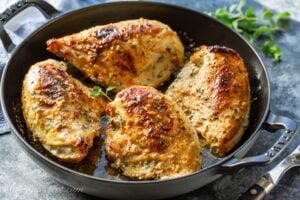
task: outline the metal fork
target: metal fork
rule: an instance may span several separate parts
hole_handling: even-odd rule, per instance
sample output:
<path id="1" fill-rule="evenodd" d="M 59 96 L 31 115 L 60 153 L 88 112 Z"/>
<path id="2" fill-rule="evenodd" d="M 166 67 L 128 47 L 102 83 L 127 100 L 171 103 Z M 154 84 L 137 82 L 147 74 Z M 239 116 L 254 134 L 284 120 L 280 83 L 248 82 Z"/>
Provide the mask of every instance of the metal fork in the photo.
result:
<path id="1" fill-rule="evenodd" d="M 241 196 L 238 200 L 258 200 L 265 199 L 266 195 L 268 195 L 277 184 L 286 172 L 293 167 L 300 166 L 300 144 L 294 151 L 279 163 L 273 168 L 262 176 L 254 185 Z"/>

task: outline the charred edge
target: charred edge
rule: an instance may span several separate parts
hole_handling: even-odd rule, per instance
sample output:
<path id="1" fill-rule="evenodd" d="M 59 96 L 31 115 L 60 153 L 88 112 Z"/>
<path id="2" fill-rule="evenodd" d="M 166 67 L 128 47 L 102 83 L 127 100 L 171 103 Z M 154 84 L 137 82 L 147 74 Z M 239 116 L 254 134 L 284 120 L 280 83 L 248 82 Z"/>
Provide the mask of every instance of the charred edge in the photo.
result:
<path id="1" fill-rule="evenodd" d="M 56 99 L 59 97 L 64 95 L 65 94 L 64 89 L 67 88 L 67 83 L 66 85 L 67 80 L 67 76 L 65 72 L 65 71 L 55 68 L 52 69 L 56 72 L 55 73 L 50 70 L 46 69 L 45 65 L 44 67 L 41 68 L 40 73 L 42 78 L 41 81 L 40 88 L 39 88 L 43 94 L 47 95 L 51 99 Z"/>
<path id="2" fill-rule="evenodd" d="M 223 46 L 216 45 L 212 46 L 209 46 L 207 47 L 209 51 L 216 53 L 224 53 L 232 55 L 239 56 L 239 54 L 234 50 L 230 48 Z"/>
<path id="3" fill-rule="evenodd" d="M 132 115 L 134 112 L 139 111 L 141 112 L 144 108 L 144 106 L 148 103 L 148 99 L 149 91 L 143 88 L 134 87 L 128 88 L 130 89 L 125 90 L 117 95 L 118 98 L 122 98 L 121 99 L 125 106 L 128 114 Z"/>
<path id="4" fill-rule="evenodd" d="M 113 33 L 115 30 L 116 32 L 116 28 L 110 27 L 105 27 L 105 28 L 98 30 L 97 29 L 94 33 L 94 36 L 98 38 L 99 39 L 103 39 L 107 37 Z"/>
<path id="5" fill-rule="evenodd" d="M 47 45 L 47 49 L 49 52 L 56 53 L 58 50 L 57 40 L 53 38 L 54 39 L 51 39 L 47 40 L 46 45 Z"/>
<path id="6" fill-rule="evenodd" d="M 99 30 L 94 31 L 93 36 L 101 40 L 99 42 L 101 48 L 108 46 L 115 41 L 118 40 L 126 41 L 132 37 L 135 36 L 142 35 L 140 34 L 154 35 L 160 32 L 162 28 L 151 25 L 151 24 L 146 23 L 142 23 L 144 24 L 132 25 L 132 24 L 127 26 L 123 28 L 116 28 L 111 26 L 109 27 L 100 28 Z"/>

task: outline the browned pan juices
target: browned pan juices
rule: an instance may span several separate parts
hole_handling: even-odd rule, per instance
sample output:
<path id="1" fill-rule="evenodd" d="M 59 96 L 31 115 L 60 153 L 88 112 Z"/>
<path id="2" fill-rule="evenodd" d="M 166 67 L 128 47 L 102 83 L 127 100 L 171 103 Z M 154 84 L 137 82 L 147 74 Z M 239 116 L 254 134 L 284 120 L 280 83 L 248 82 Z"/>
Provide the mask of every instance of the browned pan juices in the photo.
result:
<path id="1" fill-rule="evenodd" d="M 108 162 L 106 158 L 106 154 L 104 146 L 105 136 L 105 130 L 106 126 L 107 118 L 106 116 L 101 116 L 101 120 L 99 120 L 99 123 L 102 123 L 102 133 L 100 138 L 95 138 L 93 147 L 89 151 L 88 156 L 78 163 L 69 163 L 63 162 L 53 156 L 47 151 L 43 147 L 40 142 L 34 140 L 31 132 L 27 128 L 23 117 L 21 104 L 20 97 L 16 97 L 13 103 L 14 107 L 14 112 L 15 116 L 18 120 L 18 127 L 21 131 L 22 136 L 36 149 L 41 153 L 46 156 L 50 159 L 62 165 L 75 171 L 94 176 L 106 179 L 113 180 L 131 180 L 126 177 L 122 176 L 120 172 L 110 167 Z M 256 121 L 254 113 L 257 101 L 258 96 L 260 91 L 259 81 L 257 77 L 253 77 L 253 73 L 249 73 L 249 78 L 251 90 L 251 102 L 250 117 L 249 121 L 252 122 Z M 185 47 L 185 53 L 186 59 L 187 61 L 192 53 L 194 48 L 203 44 L 194 43 L 194 39 L 189 36 L 188 33 L 182 31 L 178 31 L 178 35 L 179 35 Z M 208 149 L 204 147 L 202 154 L 203 163 L 201 169 L 206 168 L 216 163 L 223 158 L 218 158 L 212 155 Z M 74 77 L 85 83 L 85 84 L 89 86 L 93 86 L 94 84 L 91 80 L 87 79 L 76 69 L 70 64 L 68 64 L 68 72 Z M 254 128 L 249 123 L 249 127 L 246 130 L 240 142 L 232 151 L 236 150 L 240 144 L 243 144 L 249 137 L 252 132 Z M 163 93 L 176 77 L 176 76 L 180 70 L 180 68 L 171 75 L 170 79 L 165 82 L 159 89 Z M 245 60 L 246 65 L 247 67 L 247 61 Z M 248 66 L 248 68 L 252 66 Z"/>

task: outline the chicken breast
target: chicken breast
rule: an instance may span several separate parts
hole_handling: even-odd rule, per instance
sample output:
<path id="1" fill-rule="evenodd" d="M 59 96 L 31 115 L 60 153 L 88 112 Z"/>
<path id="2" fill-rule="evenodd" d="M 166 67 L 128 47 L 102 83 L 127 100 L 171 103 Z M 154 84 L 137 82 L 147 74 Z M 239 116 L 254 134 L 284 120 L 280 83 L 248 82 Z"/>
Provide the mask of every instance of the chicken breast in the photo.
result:
<path id="1" fill-rule="evenodd" d="M 28 129 L 32 132 L 34 140 L 40 141 L 44 148 L 62 161 L 71 162 L 80 162 L 87 154 L 89 149 L 93 144 L 93 139 L 101 133 L 100 114 L 105 111 L 106 102 L 100 97 L 90 97 L 91 90 L 67 74 L 66 69 L 66 64 L 58 61 L 49 59 L 35 64 L 31 66 L 23 81 L 22 96 L 21 96 L 23 115 L 27 125 Z"/>
<path id="2" fill-rule="evenodd" d="M 237 52 L 229 48 L 217 46 L 201 46 L 191 57 L 189 62 L 186 64 L 173 83 L 171 84 L 165 94 L 179 104 L 189 118 L 196 129 L 200 137 L 202 137 L 206 140 L 212 151 L 212 153 L 218 156 L 225 156 L 238 142 L 248 124 L 248 117 L 250 106 L 250 90 L 249 86 L 248 73 L 242 59 Z"/>
<path id="3" fill-rule="evenodd" d="M 164 95 L 152 87 L 140 86 L 133 86 L 118 93 L 114 101 L 108 104 L 106 109 L 109 119 L 105 144 L 108 159 L 112 167 L 121 171 L 122 174 L 128 177 L 139 180 L 150 179 L 166 179 L 181 176 L 192 173 L 199 169 L 201 162 L 199 142 L 196 132 L 186 116 L 181 109 Z"/>
<path id="4" fill-rule="evenodd" d="M 140 19 L 123 21 L 106 25 L 93 27 L 71 35 L 56 39 L 51 39 L 47 41 L 47 50 L 67 60 L 92 80 L 104 86 L 116 86 L 116 92 L 133 85 L 142 85 L 155 87 L 159 86 L 166 80 L 167 80 L 175 68 L 183 65 L 184 55 L 184 48 L 177 34 L 168 26 L 160 22 L 154 20 Z"/>

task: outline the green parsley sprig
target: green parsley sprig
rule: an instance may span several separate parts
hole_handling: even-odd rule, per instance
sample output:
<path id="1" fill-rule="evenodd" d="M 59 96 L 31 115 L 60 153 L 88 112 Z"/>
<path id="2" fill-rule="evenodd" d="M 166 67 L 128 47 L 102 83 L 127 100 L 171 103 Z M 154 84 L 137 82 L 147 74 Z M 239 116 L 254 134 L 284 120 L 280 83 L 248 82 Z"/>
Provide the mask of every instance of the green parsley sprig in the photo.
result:
<path id="1" fill-rule="evenodd" d="M 94 86 L 92 91 L 91 92 L 91 96 L 100 96 L 98 95 L 104 96 L 107 100 L 111 102 L 112 100 L 108 95 L 109 92 L 114 90 L 115 88 L 114 86 L 110 86 L 106 88 L 105 92 L 103 91 L 101 87 L 97 86 Z"/>
<path id="2" fill-rule="evenodd" d="M 263 9 L 261 16 L 257 16 L 254 11 L 254 8 L 250 6 L 246 6 L 247 4 L 246 0 L 242 0 L 239 4 L 234 4 L 227 7 L 220 8 L 216 9 L 213 13 L 207 13 L 210 15 L 221 21 L 242 35 L 251 43 L 257 40 L 257 43 L 263 53 L 268 56 L 272 56 L 275 62 L 280 62 L 281 58 L 282 50 L 276 45 L 275 40 L 275 34 L 278 32 L 283 32 L 284 30 L 283 25 L 287 20 L 291 14 L 288 12 L 282 12 L 277 14 L 273 12 L 266 8 Z"/>

